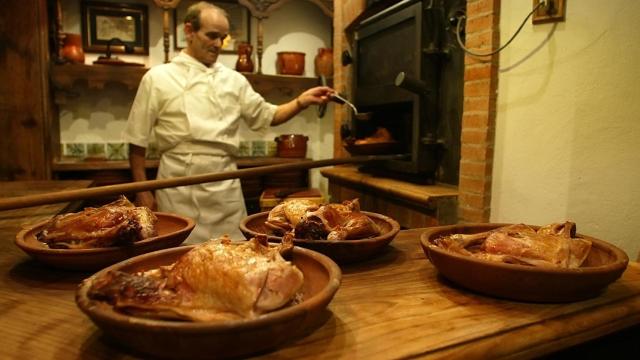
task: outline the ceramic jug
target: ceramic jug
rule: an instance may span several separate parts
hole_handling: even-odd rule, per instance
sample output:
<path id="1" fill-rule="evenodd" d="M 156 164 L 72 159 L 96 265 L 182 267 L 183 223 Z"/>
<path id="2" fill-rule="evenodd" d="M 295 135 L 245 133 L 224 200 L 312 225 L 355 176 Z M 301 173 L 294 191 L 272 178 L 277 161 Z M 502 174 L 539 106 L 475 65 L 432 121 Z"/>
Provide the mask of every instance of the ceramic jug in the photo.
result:
<path id="1" fill-rule="evenodd" d="M 82 46 L 82 40 L 80 34 L 66 33 L 64 43 L 61 54 L 64 59 L 72 63 L 84 64 L 85 58 L 84 52 Z"/>
<path id="2" fill-rule="evenodd" d="M 252 53 L 252 45 L 244 42 L 238 45 L 238 58 L 235 66 L 237 71 L 244 72 L 248 72 L 250 73 L 254 71 L 254 65 L 251 57 Z"/>
<path id="3" fill-rule="evenodd" d="M 333 53 L 332 48 L 319 48 L 316 56 L 314 60 L 315 68 L 315 75 L 318 76 L 333 77 Z"/>

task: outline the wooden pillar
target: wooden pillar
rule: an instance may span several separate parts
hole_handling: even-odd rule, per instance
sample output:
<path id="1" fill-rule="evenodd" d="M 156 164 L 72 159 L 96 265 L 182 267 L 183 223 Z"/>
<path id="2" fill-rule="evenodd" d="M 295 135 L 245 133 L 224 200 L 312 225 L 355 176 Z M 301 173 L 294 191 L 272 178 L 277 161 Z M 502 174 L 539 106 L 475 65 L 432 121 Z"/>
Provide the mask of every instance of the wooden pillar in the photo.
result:
<path id="1" fill-rule="evenodd" d="M 53 113 L 49 87 L 49 21 L 46 0 L 4 1 L 0 15 L 0 41 L 4 50 L 0 58 L 0 122 L 0 133 L 2 137 L 0 144 L 0 180 L 45 180 L 51 178 L 51 158 L 55 152 L 51 147 L 51 138 L 58 129 L 52 127 L 51 118 Z"/>
<path id="2" fill-rule="evenodd" d="M 155 4 L 159 7 L 163 9 L 163 35 L 164 57 L 164 62 L 167 63 L 169 62 L 170 38 L 170 12 L 177 7 L 181 0 L 154 0 Z"/>
<path id="3" fill-rule="evenodd" d="M 499 54 L 480 58 L 466 54 L 465 58 L 463 115 L 461 141 L 461 158 L 460 162 L 458 218 L 460 222 L 489 222 L 490 213 L 494 142 L 498 79 Z M 499 35 L 499 22 L 500 0 L 467 0 L 466 47 L 476 52 L 487 53 L 500 46 Z"/>

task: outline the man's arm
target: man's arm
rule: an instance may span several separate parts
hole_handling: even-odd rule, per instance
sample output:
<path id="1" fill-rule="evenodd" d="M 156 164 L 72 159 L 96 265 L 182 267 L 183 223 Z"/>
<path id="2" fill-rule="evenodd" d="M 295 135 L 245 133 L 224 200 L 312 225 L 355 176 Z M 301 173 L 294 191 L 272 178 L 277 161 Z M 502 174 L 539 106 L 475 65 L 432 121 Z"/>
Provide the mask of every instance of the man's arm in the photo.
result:
<path id="1" fill-rule="evenodd" d="M 133 144 L 129 144 L 129 159 L 132 176 L 134 182 L 139 181 L 147 181 L 145 162 L 146 148 L 138 146 Z M 157 210 L 157 206 L 154 195 L 150 190 L 145 192 L 137 193 L 135 201 L 136 205 L 148 207 L 153 210 Z"/>
<path id="2" fill-rule="evenodd" d="M 289 120 L 312 104 L 320 104 L 327 103 L 330 99 L 330 95 L 336 91 L 331 88 L 323 86 L 319 86 L 307 90 L 294 99 L 277 107 L 274 117 L 271 123 L 271 126 L 275 126 L 283 123 Z"/>

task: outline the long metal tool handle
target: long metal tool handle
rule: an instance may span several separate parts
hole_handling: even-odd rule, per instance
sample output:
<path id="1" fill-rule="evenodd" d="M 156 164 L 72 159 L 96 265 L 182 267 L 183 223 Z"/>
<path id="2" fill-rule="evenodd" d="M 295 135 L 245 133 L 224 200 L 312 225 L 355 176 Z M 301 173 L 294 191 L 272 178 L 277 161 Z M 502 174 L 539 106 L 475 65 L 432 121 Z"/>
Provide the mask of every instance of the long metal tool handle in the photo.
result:
<path id="1" fill-rule="evenodd" d="M 0 198 L 0 210 L 14 209 L 40 205 L 103 197 L 135 192 L 140 192 L 172 187 L 183 186 L 239 178 L 248 178 L 278 172 L 307 169 L 353 163 L 363 163 L 373 161 L 400 159 L 406 155 L 383 155 L 381 156 L 359 156 L 334 159 L 314 160 L 249 168 L 233 171 L 180 177 L 165 179 L 150 180 L 82 189 L 62 191 L 42 194 L 4 198 Z"/>

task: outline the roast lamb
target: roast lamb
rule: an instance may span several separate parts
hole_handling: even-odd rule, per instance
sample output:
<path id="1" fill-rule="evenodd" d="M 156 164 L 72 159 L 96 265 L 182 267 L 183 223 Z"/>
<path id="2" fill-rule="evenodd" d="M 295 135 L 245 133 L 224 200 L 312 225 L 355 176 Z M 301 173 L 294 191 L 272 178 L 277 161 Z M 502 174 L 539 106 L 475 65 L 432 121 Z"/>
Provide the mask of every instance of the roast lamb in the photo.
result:
<path id="1" fill-rule="evenodd" d="M 282 255 L 292 250 L 292 240 L 290 235 L 285 237 L 279 246 L 270 246 L 265 235 L 257 237 L 242 244 L 233 244 L 228 237 L 212 240 L 198 245 L 183 255 L 171 265 L 138 273 L 131 273 L 116 271 L 108 272 L 94 280 L 88 294 L 90 298 L 108 302 L 117 310 L 133 315 L 163 319 L 191 321 L 222 321 L 254 318 L 259 315 L 275 310 L 299 300 L 304 279 L 303 273 L 292 263 L 284 259 Z"/>
<path id="2" fill-rule="evenodd" d="M 581 266 L 587 257 L 591 248 L 591 241 L 587 239 L 576 237 L 576 227 L 574 222 L 568 222 L 549 224 L 536 230 L 528 225 L 518 224 L 501 227 L 490 231 L 474 234 L 453 234 L 436 239 L 435 244 L 450 251 L 486 260 L 542 267 L 565 268 L 577 268 Z"/>
<path id="3" fill-rule="evenodd" d="M 280 204 L 270 211 L 266 224 L 277 236 L 287 232 L 292 232 L 295 238 L 313 240 L 325 239 L 331 241 L 361 239 L 377 236 L 381 233 L 379 227 L 374 221 L 361 211 L 358 199 L 344 202 L 340 204 L 327 204 L 319 206 L 309 201 L 293 199 Z"/>
<path id="4" fill-rule="evenodd" d="M 35 235 L 38 240 L 47 244 L 50 248 L 81 249 L 115 246 L 130 244 L 137 241 L 156 236 L 157 232 L 156 227 L 157 217 L 148 207 L 137 207 L 122 195 L 118 200 L 97 208 L 89 207 L 80 212 L 58 215 L 49 220 L 42 230 Z"/>

